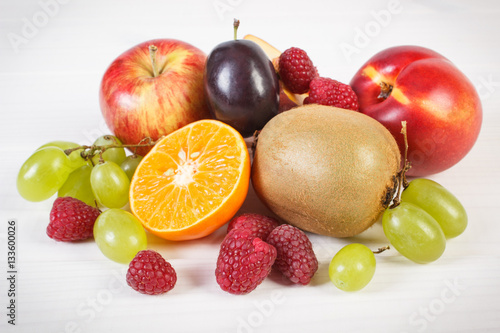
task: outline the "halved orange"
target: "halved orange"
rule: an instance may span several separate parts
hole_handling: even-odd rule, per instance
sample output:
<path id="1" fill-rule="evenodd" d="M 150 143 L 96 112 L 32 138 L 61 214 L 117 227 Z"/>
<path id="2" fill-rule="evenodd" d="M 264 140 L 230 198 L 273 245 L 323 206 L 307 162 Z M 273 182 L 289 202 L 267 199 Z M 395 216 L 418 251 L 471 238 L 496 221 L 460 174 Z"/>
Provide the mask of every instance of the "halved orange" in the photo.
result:
<path id="1" fill-rule="evenodd" d="M 169 240 L 185 240 L 201 238 L 211 233 L 230 220 L 242 205 L 247 195 L 250 177 L 250 158 L 244 139 L 233 127 L 219 121 L 206 119 L 191 123 L 170 134 L 157 143 L 143 159 L 137 168 L 131 182 L 130 191 L 130 208 L 133 213 L 151 233 Z"/>

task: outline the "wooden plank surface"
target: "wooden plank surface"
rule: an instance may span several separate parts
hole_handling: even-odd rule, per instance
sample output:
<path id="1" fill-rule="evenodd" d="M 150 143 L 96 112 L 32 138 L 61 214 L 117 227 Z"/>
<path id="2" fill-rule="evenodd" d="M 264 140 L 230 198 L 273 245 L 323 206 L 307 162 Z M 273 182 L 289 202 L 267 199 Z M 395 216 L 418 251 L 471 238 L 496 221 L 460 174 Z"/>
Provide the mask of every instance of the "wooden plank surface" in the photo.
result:
<path id="1" fill-rule="evenodd" d="M 0 326 L 2 332 L 127 332 L 150 330 L 174 332 L 277 332 L 324 331 L 351 332 L 498 332 L 500 328 L 500 227 L 498 212 L 500 199 L 500 46 L 498 42 L 500 6 L 494 1 L 382 1 L 231 1 L 227 0 L 189 1 L 3 0 L 0 4 L 0 222 Z M 328 279 L 328 264 L 333 256 L 345 243 L 360 242 L 374 248 L 387 243 L 379 224 L 355 238 L 339 239 L 310 235 L 320 263 L 319 269 L 311 285 L 303 287 L 286 285 L 275 273 L 248 296 L 233 296 L 222 292 L 216 283 L 214 273 L 219 246 L 225 232 L 224 228 L 201 240 L 181 243 L 166 242 L 149 234 L 149 247 L 161 252 L 178 271 L 178 283 L 174 290 L 163 296 L 149 297 L 137 293 L 124 284 L 126 267 L 106 259 L 92 241 L 75 244 L 56 243 L 45 235 L 52 200 L 30 204 L 18 195 L 15 184 L 16 175 L 23 161 L 41 144 L 54 140 L 66 140 L 89 144 L 98 136 L 109 132 L 102 118 L 98 102 L 99 83 L 106 68 L 113 59 L 128 48 L 152 38 L 177 38 L 193 44 L 207 53 L 218 43 L 232 38 L 232 21 L 235 16 L 241 20 L 239 35 L 255 34 L 282 50 L 294 46 L 304 48 L 313 59 L 321 74 L 348 83 L 355 72 L 374 53 L 391 46 L 414 43 L 438 51 L 456 64 L 475 85 L 482 98 L 484 119 L 480 136 L 472 151 L 456 166 L 431 178 L 445 186 L 461 200 L 469 214 L 469 226 L 464 234 L 448 242 L 445 254 L 436 262 L 426 265 L 412 264 L 393 251 L 378 256 L 376 276 L 365 289 L 356 293 L 341 293 Z M 16 326 L 8 325 L 7 224 L 10 218 L 17 221 L 17 243 Z M 251 190 L 241 212 L 267 212 Z M 357 50 L 351 54 L 342 51 L 346 44 Z"/>

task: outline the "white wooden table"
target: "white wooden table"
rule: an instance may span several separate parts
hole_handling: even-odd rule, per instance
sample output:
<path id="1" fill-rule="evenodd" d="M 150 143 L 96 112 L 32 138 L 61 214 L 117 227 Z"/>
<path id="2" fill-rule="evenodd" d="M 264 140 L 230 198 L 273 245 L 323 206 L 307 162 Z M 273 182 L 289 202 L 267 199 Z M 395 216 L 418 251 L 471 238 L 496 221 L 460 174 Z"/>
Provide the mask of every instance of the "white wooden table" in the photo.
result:
<path id="1" fill-rule="evenodd" d="M 499 175 L 500 109 L 500 47 L 498 42 L 500 7 L 496 1 L 429 1 L 366 0 L 360 1 L 259 1 L 227 0 L 191 1 L 1 0 L 0 5 L 0 178 L 0 331 L 8 332 L 143 332 L 145 326 L 151 331 L 180 332 L 298 332 L 304 331 L 367 332 L 500 332 L 500 179 Z M 178 243 L 169 242 L 150 236 L 148 246 L 160 252 L 177 270 L 178 282 L 174 290 L 163 296 L 152 297 L 139 294 L 125 284 L 126 267 L 106 259 L 92 241 L 74 244 L 54 242 L 45 233 L 53 199 L 38 203 L 27 202 L 17 194 L 15 180 L 19 167 L 32 151 L 45 142 L 63 140 L 89 144 L 98 136 L 109 132 L 102 118 L 98 103 L 98 88 L 103 73 L 111 61 L 122 52 L 140 42 L 155 38 L 177 38 L 193 44 L 208 53 L 218 43 L 232 38 L 232 21 L 234 17 L 241 19 L 240 36 L 250 33 L 261 37 L 282 50 L 294 46 L 305 49 L 312 58 L 321 74 L 348 83 L 355 72 L 370 56 L 387 47 L 405 44 L 416 44 L 438 51 L 454 62 L 475 84 L 482 98 L 485 122 L 474 149 L 456 166 L 431 178 L 448 188 L 462 201 L 469 215 L 469 226 L 464 234 L 448 242 L 444 255 L 436 262 L 426 265 L 412 264 L 392 250 L 378 256 L 376 276 L 365 289 L 356 293 L 340 292 L 328 279 L 328 265 L 333 255 L 344 245 L 351 242 L 361 242 L 373 248 L 386 244 L 380 224 L 352 239 L 339 239 L 310 235 L 321 266 L 310 286 L 289 286 L 274 274 L 247 296 L 233 296 L 220 290 L 214 278 L 215 263 L 225 227 L 201 240 Z M 7 237 L 9 219 L 17 220 L 16 241 L 17 259 L 15 297 L 8 296 Z M 241 212 L 267 212 L 251 191 Z M 8 324 L 10 299 L 15 299 L 15 326 Z"/>

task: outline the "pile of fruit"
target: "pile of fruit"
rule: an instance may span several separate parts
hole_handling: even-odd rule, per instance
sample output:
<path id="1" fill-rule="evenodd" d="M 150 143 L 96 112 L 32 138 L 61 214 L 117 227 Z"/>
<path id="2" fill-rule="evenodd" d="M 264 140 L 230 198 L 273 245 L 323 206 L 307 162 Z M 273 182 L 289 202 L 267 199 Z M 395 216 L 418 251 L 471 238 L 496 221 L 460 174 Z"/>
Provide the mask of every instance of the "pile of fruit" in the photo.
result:
<path id="1" fill-rule="evenodd" d="M 423 177 L 446 170 L 462 159 L 472 147 L 478 136 L 482 119 L 481 103 L 472 84 L 450 61 L 434 51 L 415 46 L 394 47 L 378 53 L 364 64 L 348 85 L 321 75 L 305 51 L 294 46 L 282 52 L 251 34 L 237 40 L 236 33 L 239 22 L 235 21 L 235 39 L 217 45 L 208 56 L 194 46 L 178 40 L 158 39 L 139 44 L 119 56 L 107 69 L 101 82 L 100 101 L 103 116 L 113 134 L 100 137 L 90 146 L 62 141 L 50 142 L 38 148 L 21 167 L 17 180 L 18 193 L 28 201 L 43 201 L 57 195 L 50 213 L 47 235 L 57 241 L 72 242 L 93 238 L 104 255 L 112 260 L 130 265 L 125 279 L 133 289 L 145 294 L 160 294 L 172 290 L 177 280 L 175 270 L 158 252 L 148 249 L 146 231 L 168 240 L 180 241 L 204 237 L 227 224 L 227 234 L 221 244 L 214 278 L 223 290 L 233 294 L 245 294 L 252 291 L 275 269 L 293 283 L 308 285 L 319 267 L 307 232 L 334 237 L 354 237 L 380 220 L 388 242 L 402 255 L 418 264 L 436 261 L 444 252 L 447 239 L 460 235 L 467 227 L 467 214 L 459 201 L 441 185 Z M 373 251 L 361 244 L 346 245 L 333 258 L 329 267 L 330 279 L 340 289 L 348 291 L 361 290 L 372 278 L 376 267 L 375 253 L 385 251 L 388 247 Z M 246 198 L 250 181 L 259 199 L 276 217 L 248 213 L 236 215 Z M 246 139 L 253 142 L 248 150 Z"/>

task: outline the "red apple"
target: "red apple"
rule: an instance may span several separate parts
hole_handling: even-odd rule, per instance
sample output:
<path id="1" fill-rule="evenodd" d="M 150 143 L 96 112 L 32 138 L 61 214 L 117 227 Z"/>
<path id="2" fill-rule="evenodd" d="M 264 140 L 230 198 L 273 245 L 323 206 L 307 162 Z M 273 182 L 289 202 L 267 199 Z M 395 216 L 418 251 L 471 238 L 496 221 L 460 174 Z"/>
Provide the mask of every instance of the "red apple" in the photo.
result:
<path id="1" fill-rule="evenodd" d="M 113 61 L 106 71 L 102 79 L 100 90 L 100 104 L 102 113 L 109 128 L 124 144 L 136 144 L 145 138 L 149 137 L 155 140 L 174 131 L 179 128 L 198 120 L 211 117 L 206 101 L 203 86 L 203 77 L 206 55 L 199 49 L 187 43 L 172 39 L 157 39 L 144 42 L 126 51 Z M 141 155 L 145 154 L 152 148 L 141 148 L 136 151 Z"/>
<path id="2" fill-rule="evenodd" d="M 366 62 L 354 76 L 350 83 L 358 97 L 359 111 L 378 120 L 393 134 L 403 155 L 404 151 L 404 139 L 401 133 L 401 121 L 407 120 L 408 144 L 408 158 L 412 165 L 408 175 L 421 177 L 443 171 L 451 167 L 461 160 L 472 148 L 480 131 L 482 120 L 482 106 L 475 88 L 465 75 L 445 57 L 431 50 L 416 46 L 397 46 L 379 52 Z"/>

